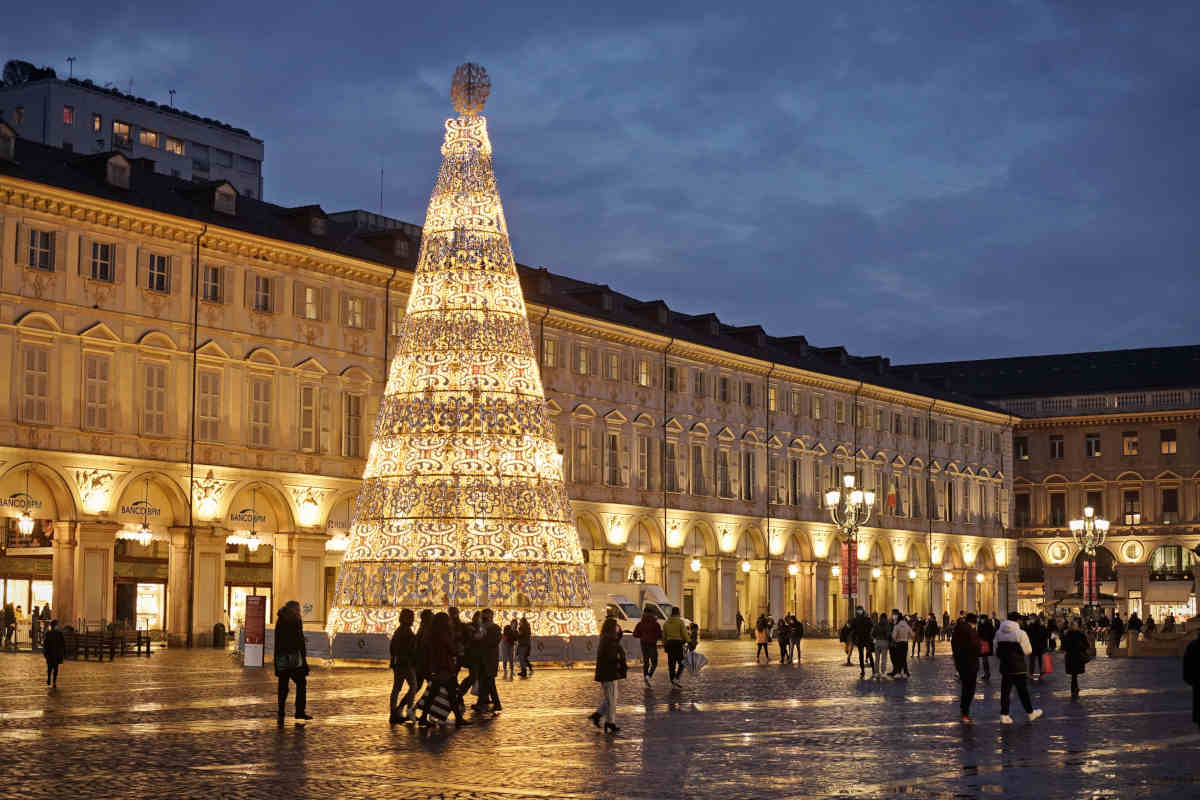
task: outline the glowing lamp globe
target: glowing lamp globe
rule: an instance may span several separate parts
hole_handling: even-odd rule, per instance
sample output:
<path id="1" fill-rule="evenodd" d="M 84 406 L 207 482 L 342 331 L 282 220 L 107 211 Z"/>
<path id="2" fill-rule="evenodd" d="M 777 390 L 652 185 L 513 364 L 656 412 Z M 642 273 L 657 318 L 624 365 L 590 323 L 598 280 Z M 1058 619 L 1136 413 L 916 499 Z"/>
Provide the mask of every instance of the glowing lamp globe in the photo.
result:
<path id="1" fill-rule="evenodd" d="M 908 578 L 911 580 L 915 580 L 917 577 L 917 571 L 914 569 L 910 569 L 908 572 Z"/>
<path id="2" fill-rule="evenodd" d="M 850 502 L 855 505 L 860 505 L 863 503 L 864 495 L 863 491 L 859 490 L 853 490 L 850 494 Z"/>
<path id="3" fill-rule="evenodd" d="M 798 564 L 790 563 L 787 568 L 789 575 L 796 576 L 799 572 L 799 568 Z"/>
<path id="4" fill-rule="evenodd" d="M 985 579 L 985 577 L 982 573 L 978 573 L 975 578 L 977 583 L 983 583 Z"/>
<path id="5" fill-rule="evenodd" d="M 741 563 L 741 568 L 744 573 L 749 573 L 751 570 L 751 564 L 747 559 Z"/>
<path id="6" fill-rule="evenodd" d="M 824 497 L 826 506 L 830 508 L 836 507 L 840 501 L 840 492 L 836 488 L 825 493 Z"/>
<path id="7" fill-rule="evenodd" d="M 875 499 L 875 492 L 867 490 L 863 494 L 863 498 L 866 505 L 874 505 Z"/>
<path id="8" fill-rule="evenodd" d="M 137 532 L 136 541 L 143 547 L 148 547 L 152 541 L 152 532 L 147 524 L 143 523 Z"/>
<path id="9" fill-rule="evenodd" d="M 690 563 L 691 570 L 695 573 L 697 573 L 701 570 L 702 564 L 699 558 L 693 558 Z"/>
<path id="10" fill-rule="evenodd" d="M 945 571 L 943 576 L 946 583 L 950 583 L 953 579 L 953 574 L 949 571 Z"/>
<path id="11" fill-rule="evenodd" d="M 216 499 L 207 495 L 198 502 L 198 509 L 201 516 L 206 519 L 212 519 L 217 515 L 218 505 Z"/>
<path id="12" fill-rule="evenodd" d="M 18 519 L 17 526 L 19 531 L 22 536 L 28 536 L 32 534 L 35 526 L 33 517 L 27 511 L 23 511 Z"/>
<path id="13" fill-rule="evenodd" d="M 855 486 L 855 476 L 851 474 L 848 474 L 843 477 L 843 483 L 846 488 L 851 489 Z"/>
<path id="14" fill-rule="evenodd" d="M 637 568 L 641 568 L 645 565 L 645 560 L 644 556 L 640 554 L 636 554 L 633 559 L 633 565 Z"/>
<path id="15" fill-rule="evenodd" d="M 830 568 L 830 572 L 833 577 L 840 577 L 841 573 L 840 565 L 835 564 Z"/>
<path id="16" fill-rule="evenodd" d="M 258 550 L 261 543 L 257 535 L 252 532 L 245 542 L 248 551 L 252 553 L 256 552 Z"/>
<path id="17" fill-rule="evenodd" d="M 877 579 L 881 577 L 882 573 L 881 569 L 878 567 L 873 568 L 871 573 L 873 578 Z"/>

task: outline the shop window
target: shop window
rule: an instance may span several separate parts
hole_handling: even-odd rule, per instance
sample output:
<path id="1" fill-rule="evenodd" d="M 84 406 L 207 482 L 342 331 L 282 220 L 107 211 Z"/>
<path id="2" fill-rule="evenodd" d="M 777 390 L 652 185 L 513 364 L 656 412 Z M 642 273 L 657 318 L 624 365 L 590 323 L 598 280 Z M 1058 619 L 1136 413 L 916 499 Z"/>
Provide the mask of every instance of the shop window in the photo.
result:
<path id="1" fill-rule="evenodd" d="M 1193 579 L 1193 568 L 1196 563 L 1196 557 L 1192 551 L 1179 545 L 1166 545 L 1158 548 L 1152 553 L 1148 562 L 1151 580 L 1173 580 L 1188 581 Z"/>

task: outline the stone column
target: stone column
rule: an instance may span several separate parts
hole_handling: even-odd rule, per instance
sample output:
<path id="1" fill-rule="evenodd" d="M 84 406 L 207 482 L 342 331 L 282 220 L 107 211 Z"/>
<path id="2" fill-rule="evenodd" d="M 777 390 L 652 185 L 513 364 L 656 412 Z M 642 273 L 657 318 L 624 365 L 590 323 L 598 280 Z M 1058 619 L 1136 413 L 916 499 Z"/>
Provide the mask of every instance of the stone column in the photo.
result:
<path id="1" fill-rule="evenodd" d="M 727 636 L 736 631 L 736 614 L 738 610 L 736 600 L 736 577 L 737 561 L 725 558 L 717 558 L 714 573 L 714 590 L 711 594 L 714 601 L 712 605 L 713 633 L 718 636 Z M 748 625 L 753 625 L 754 620 L 745 620 Z"/>
<path id="2" fill-rule="evenodd" d="M 87 521 L 78 523 L 74 559 L 73 608 L 74 617 L 92 625 L 111 622 L 114 617 L 114 575 L 115 535 L 120 525 L 114 522 L 100 521 Z"/>
<path id="3" fill-rule="evenodd" d="M 178 526 L 169 529 L 170 537 L 167 598 L 168 610 L 168 643 L 174 646 L 187 644 L 189 597 L 191 601 L 193 646 L 212 646 L 212 627 L 218 622 L 223 622 L 223 609 L 225 574 L 225 541 L 228 531 L 217 527 L 195 527 L 195 558 L 193 564 L 192 555 L 193 544 L 188 527 Z"/>
<path id="4" fill-rule="evenodd" d="M 273 571 L 273 605 L 276 610 L 292 599 L 300 602 L 303 622 L 321 626 L 325 623 L 324 600 L 324 561 L 326 537 L 322 534 L 291 532 L 278 532 L 274 536 Z"/>
<path id="5" fill-rule="evenodd" d="M 169 527 L 168 571 L 168 581 L 166 594 L 167 614 L 167 637 L 169 646 L 183 646 L 187 644 L 189 598 L 192 593 L 192 584 L 189 571 L 191 567 L 191 541 L 188 527 Z"/>
<path id="6" fill-rule="evenodd" d="M 53 588 L 52 613 L 60 622 L 60 626 L 75 625 L 74 599 L 75 579 L 76 523 L 68 521 L 54 522 L 54 536 L 52 546 L 52 584 Z"/>

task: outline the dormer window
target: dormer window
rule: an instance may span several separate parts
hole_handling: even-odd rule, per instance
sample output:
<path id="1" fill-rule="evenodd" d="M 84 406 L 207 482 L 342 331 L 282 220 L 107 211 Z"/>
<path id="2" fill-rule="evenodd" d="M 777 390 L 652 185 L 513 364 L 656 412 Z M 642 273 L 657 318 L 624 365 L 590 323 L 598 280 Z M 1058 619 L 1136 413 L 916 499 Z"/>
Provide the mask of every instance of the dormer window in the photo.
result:
<path id="1" fill-rule="evenodd" d="M 0 159 L 12 161 L 15 157 L 15 133 L 13 129 L 3 122 L 0 122 Z"/>
<path id="2" fill-rule="evenodd" d="M 603 311 L 613 311 L 613 299 L 611 294 L 603 293 L 601 296 L 601 306 Z"/>
<path id="3" fill-rule="evenodd" d="M 710 335 L 715 337 L 719 335 L 719 323 L 715 320 L 709 321 L 709 331 Z"/>
<path id="4" fill-rule="evenodd" d="M 130 189 L 130 166 L 128 161 L 123 157 L 118 154 L 108 159 L 106 167 L 106 181 L 111 185 L 119 188 L 126 189 Z"/>
<path id="5" fill-rule="evenodd" d="M 314 216 L 310 220 L 310 232 L 316 236 L 324 236 L 327 232 L 327 221 L 324 217 Z"/>
<path id="6" fill-rule="evenodd" d="M 395 255 L 402 257 L 407 257 L 409 254 L 409 243 L 407 239 L 403 237 L 397 237 L 395 245 Z"/>
<path id="7" fill-rule="evenodd" d="M 219 212 L 232 215 L 236 214 L 236 201 L 237 193 L 230 185 L 225 184 L 215 188 L 213 196 L 213 209 Z"/>

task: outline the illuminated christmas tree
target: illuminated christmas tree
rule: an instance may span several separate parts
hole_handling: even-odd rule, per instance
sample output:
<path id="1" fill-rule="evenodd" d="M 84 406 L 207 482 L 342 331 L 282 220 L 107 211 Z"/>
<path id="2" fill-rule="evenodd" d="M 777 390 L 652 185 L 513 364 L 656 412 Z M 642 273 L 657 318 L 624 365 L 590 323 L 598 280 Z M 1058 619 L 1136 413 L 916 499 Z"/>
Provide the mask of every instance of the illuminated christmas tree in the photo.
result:
<path id="1" fill-rule="evenodd" d="M 466 63 L 455 72 L 451 96 L 459 116 L 446 121 L 441 166 L 429 204 L 414 281 L 372 441 L 328 623 L 329 633 L 391 633 L 403 608 L 439 610 L 454 604 L 468 620 L 474 610 L 491 606 L 498 614 L 525 613 L 538 636 L 592 635 L 597 630 L 589 590 L 543 390 L 521 290 L 494 175 L 485 118 L 479 115 L 491 87 L 485 69 Z"/>

